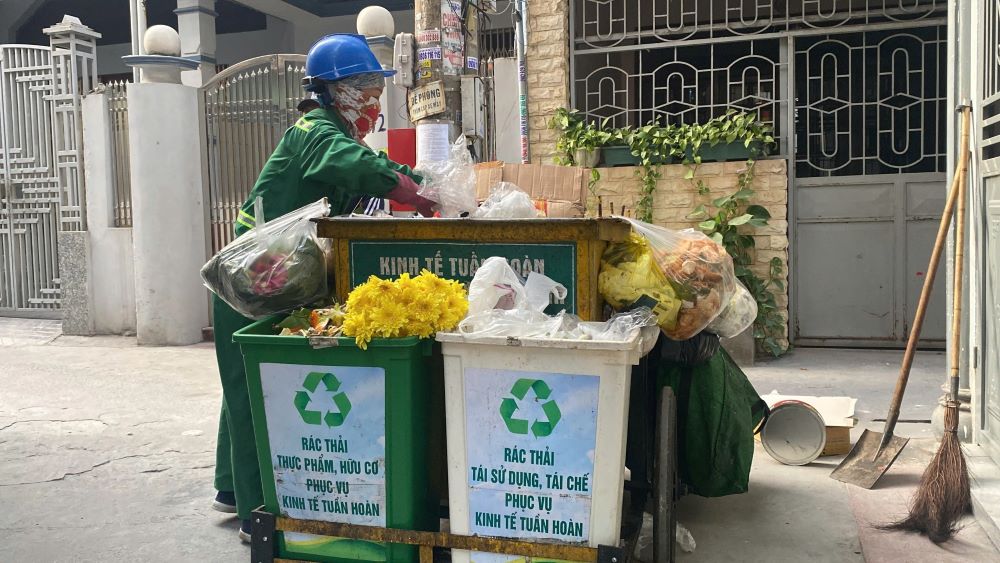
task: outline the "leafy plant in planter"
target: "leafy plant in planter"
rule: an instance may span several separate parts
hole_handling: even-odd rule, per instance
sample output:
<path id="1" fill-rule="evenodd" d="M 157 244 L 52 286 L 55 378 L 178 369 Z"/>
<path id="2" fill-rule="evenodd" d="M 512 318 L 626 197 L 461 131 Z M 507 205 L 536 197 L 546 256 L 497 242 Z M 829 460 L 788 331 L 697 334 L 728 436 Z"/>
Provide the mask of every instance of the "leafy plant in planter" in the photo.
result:
<path id="1" fill-rule="evenodd" d="M 587 121 L 578 111 L 559 108 L 549 122 L 549 127 L 561 132 L 556 147 L 558 153 L 554 160 L 556 164 L 570 166 L 589 166 L 591 169 L 588 187 L 592 198 L 596 198 L 596 186 L 601 177 L 595 162 L 581 162 L 581 160 L 594 157 L 600 148 L 616 141 L 621 142 L 621 133 L 617 130 L 607 129 L 608 119 L 605 119 L 599 127 Z"/>
<path id="2" fill-rule="evenodd" d="M 708 193 L 704 183 L 695 179 L 697 169 L 702 163 L 705 150 L 722 145 L 742 144 L 749 161 L 759 157 L 774 143 L 771 127 L 761 122 L 752 114 L 730 110 L 725 115 L 715 118 L 704 124 L 685 124 L 661 126 L 654 122 L 639 128 L 623 131 L 622 135 L 641 168 L 639 175 L 641 185 L 640 198 L 636 210 L 640 219 L 649 222 L 652 218 L 653 194 L 661 174 L 658 169 L 660 164 L 675 162 L 683 163 L 689 167 L 684 178 L 695 183 L 700 193 Z"/>
<path id="3" fill-rule="evenodd" d="M 785 287 L 782 278 L 784 267 L 781 260 L 776 257 L 770 261 L 766 280 L 751 270 L 755 240 L 752 235 L 739 228 L 746 226 L 755 228 L 766 226 L 771 216 L 767 209 L 759 205 L 749 205 L 754 192 L 750 187 L 756 162 L 749 159 L 746 168 L 738 175 L 738 188 L 735 193 L 715 199 L 709 206 L 699 205 L 688 218 L 701 219 L 698 228 L 724 247 L 733 259 L 736 276 L 751 293 L 758 305 L 758 313 L 753 326 L 753 337 L 765 351 L 775 357 L 782 355 L 786 350 L 779 341 L 783 334 L 785 322 L 779 311 L 772 289 L 784 291 Z"/>

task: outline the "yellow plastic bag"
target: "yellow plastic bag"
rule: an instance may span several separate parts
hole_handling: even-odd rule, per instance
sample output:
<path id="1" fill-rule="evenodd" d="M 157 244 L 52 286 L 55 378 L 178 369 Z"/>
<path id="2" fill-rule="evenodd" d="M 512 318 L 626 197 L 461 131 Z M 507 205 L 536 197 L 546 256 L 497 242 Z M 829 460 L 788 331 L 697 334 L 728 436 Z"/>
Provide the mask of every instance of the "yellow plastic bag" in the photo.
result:
<path id="1" fill-rule="evenodd" d="M 676 327 L 678 314 L 682 304 L 669 282 L 663 275 L 656 264 L 651 250 L 645 239 L 633 234 L 628 242 L 610 245 L 602 257 L 601 271 L 598 281 L 598 290 L 608 303 L 617 309 L 628 310 L 641 306 L 649 307 L 657 317 L 657 324 L 663 328 L 672 329 Z"/>

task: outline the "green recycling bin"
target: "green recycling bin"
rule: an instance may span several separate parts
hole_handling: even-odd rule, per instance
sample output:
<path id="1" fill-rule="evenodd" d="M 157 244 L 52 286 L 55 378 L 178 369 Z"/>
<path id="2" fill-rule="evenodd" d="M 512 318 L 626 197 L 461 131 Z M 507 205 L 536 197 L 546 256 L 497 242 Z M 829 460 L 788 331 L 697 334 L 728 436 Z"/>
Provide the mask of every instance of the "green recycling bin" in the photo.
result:
<path id="1" fill-rule="evenodd" d="M 291 518 L 415 530 L 438 530 L 438 519 L 428 484 L 428 412 L 431 399 L 429 362 L 434 342 L 414 337 L 371 341 L 366 351 L 357 347 L 352 338 L 313 338 L 274 335 L 275 319 L 262 320 L 239 331 L 233 336 L 244 354 L 266 511 Z M 415 563 L 419 560 L 417 547 L 294 533 L 278 533 L 279 557 L 331 562 L 362 561 L 370 562 Z"/>

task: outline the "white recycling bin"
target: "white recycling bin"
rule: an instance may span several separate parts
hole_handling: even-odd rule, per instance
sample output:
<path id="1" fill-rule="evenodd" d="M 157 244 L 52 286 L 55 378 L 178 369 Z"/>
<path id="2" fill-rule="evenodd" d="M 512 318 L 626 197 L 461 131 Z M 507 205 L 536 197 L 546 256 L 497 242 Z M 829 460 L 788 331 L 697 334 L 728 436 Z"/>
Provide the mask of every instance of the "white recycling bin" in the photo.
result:
<path id="1" fill-rule="evenodd" d="M 440 332 L 445 374 L 450 522 L 452 533 L 587 545 L 619 545 L 631 368 L 642 358 L 640 335 L 627 342 L 563 340 L 535 338 L 475 337 Z M 512 559 L 509 555 L 453 551 L 455 563 L 506 563 Z"/>

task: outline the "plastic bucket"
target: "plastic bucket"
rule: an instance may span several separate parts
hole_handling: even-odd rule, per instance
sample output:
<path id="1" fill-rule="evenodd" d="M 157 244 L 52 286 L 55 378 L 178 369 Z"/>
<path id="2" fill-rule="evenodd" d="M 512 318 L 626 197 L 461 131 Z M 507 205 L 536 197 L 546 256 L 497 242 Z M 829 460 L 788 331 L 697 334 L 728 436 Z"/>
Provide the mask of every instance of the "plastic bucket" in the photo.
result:
<path id="1" fill-rule="evenodd" d="M 802 401 L 788 400 L 774 404 L 761 433 L 761 441 L 765 450 L 772 458 L 786 465 L 806 465 L 817 459 L 822 453 L 826 443 L 826 430 L 824 421 L 820 413 L 812 406 Z"/>

